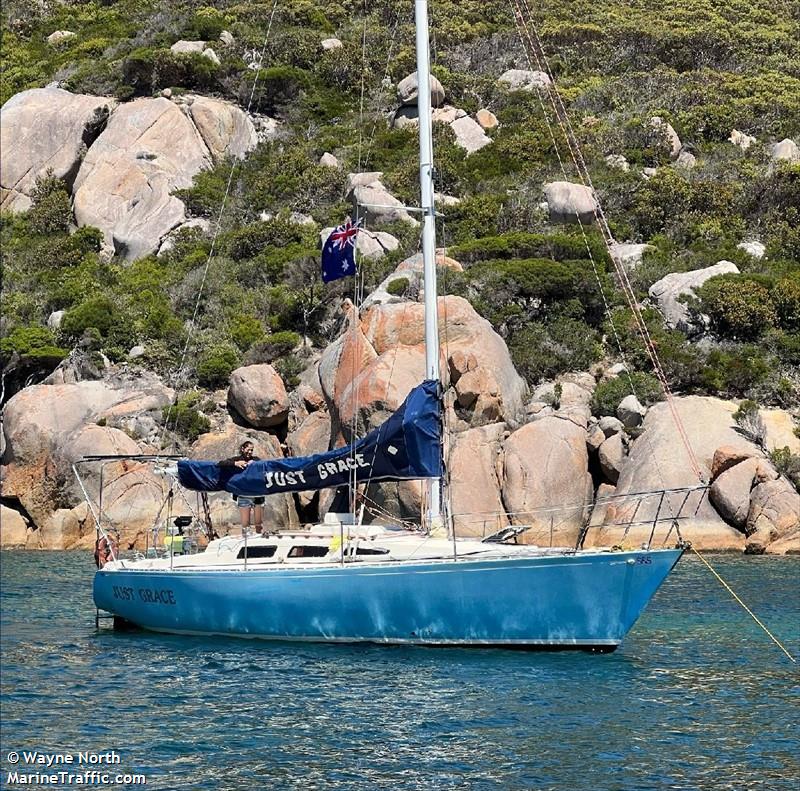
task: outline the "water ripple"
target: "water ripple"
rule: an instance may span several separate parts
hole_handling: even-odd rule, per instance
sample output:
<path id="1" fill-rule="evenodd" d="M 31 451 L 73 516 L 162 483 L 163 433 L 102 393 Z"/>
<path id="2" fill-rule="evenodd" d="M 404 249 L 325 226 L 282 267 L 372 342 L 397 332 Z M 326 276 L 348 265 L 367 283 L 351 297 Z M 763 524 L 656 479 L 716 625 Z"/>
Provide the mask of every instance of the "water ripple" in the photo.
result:
<path id="1" fill-rule="evenodd" d="M 800 769 L 800 743 L 792 714 L 800 693 L 800 676 L 695 559 L 684 558 L 618 652 L 608 655 L 284 644 L 95 631 L 91 601 L 91 558 L 80 553 L 3 553 L 2 572 L 2 770 L 9 750 L 92 751 L 116 750 L 121 756 L 120 772 L 143 772 L 154 789 L 526 789 L 679 789 L 753 789 L 771 791 L 793 788 Z M 799 559 L 719 557 L 714 563 L 794 654 L 800 654 Z"/>

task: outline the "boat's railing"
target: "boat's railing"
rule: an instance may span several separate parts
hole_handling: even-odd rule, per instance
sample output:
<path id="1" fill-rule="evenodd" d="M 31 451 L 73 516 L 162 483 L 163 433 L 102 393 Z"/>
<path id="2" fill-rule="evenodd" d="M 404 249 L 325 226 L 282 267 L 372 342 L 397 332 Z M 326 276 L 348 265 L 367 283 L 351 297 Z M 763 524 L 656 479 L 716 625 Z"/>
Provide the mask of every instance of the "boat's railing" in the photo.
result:
<path id="1" fill-rule="evenodd" d="M 105 545 L 108 549 L 110 560 L 115 561 L 120 559 L 118 544 L 113 534 L 113 527 L 109 524 L 104 523 L 103 512 L 103 497 L 105 485 L 105 471 L 108 464 L 130 461 L 141 463 L 163 463 L 167 461 L 177 461 L 181 456 L 157 454 L 104 454 L 102 455 L 87 455 L 75 461 L 72 465 L 72 470 L 94 522 L 97 536 L 97 546 L 99 547 L 101 539 L 105 540 Z M 96 501 L 91 497 L 87 488 L 86 482 L 80 472 L 79 467 L 88 464 L 99 464 L 99 478 L 98 495 Z M 160 517 L 164 504 L 156 517 L 156 522 Z"/>
<path id="2" fill-rule="evenodd" d="M 471 513 L 455 513 L 450 517 L 457 535 L 472 536 L 486 542 L 520 542 L 542 546 L 573 546 L 577 549 L 584 547 L 591 530 L 600 534 L 595 544 L 626 546 L 630 544 L 651 547 L 657 539 L 665 546 L 672 538 L 677 544 L 683 541 L 680 525 L 696 517 L 706 497 L 708 486 L 699 485 L 601 496 L 592 502 L 538 507 L 515 512 Z"/>

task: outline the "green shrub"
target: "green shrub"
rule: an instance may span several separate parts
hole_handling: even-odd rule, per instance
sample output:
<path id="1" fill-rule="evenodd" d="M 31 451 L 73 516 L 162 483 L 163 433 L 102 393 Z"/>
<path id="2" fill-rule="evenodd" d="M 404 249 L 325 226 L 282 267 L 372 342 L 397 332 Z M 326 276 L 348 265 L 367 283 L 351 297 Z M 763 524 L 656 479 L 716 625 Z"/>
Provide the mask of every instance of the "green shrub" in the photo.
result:
<path id="1" fill-rule="evenodd" d="M 290 354 L 301 342 L 300 335 L 292 331 L 280 331 L 271 334 L 264 340 L 254 345 L 246 357 L 246 364 L 271 363 Z"/>
<path id="2" fill-rule="evenodd" d="M 786 477 L 800 493 L 800 455 L 792 453 L 788 446 L 783 447 L 775 449 L 769 453 L 770 460 L 780 474 Z"/>
<path id="3" fill-rule="evenodd" d="M 231 233 L 227 239 L 227 252 L 234 261 L 251 258 L 263 252 L 268 252 L 302 242 L 304 235 L 303 227 L 280 219 L 276 218 L 268 221 L 261 221 L 244 226 Z"/>
<path id="4" fill-rule="evenodd" d="M 77 339 L 89 328 L 94 328 L 99 332 L 101 337 L 107 337 L 112 329 L 122 320 L 117 304 L 109 297 L 105 295 L 98 295 L 89 298 L 65 313 L 60 328 L 64 334 L 73 339 Z"/>
<path id="5" fill-rule="evenodd" d="M 190 441 L 196 440 L 200 435 L 209 431 L 211 427 L 209 419 L 196 408 L 200 405 L 201 397 L 198 392 L 191 392 L 177 399 L 175 404 L 163 409 L 162 416 L 167 429 L 174 431 Z"/>
<path id="6" fill-rule="evenodd" d="M 67 351 L 57 345 L 52 332 L 48 328 L 37 326 L 29 326 L 15 328 L 7 337 L 0 339 L 0 358 L 6 363 L 15 352 L 21 357 L 40 361 L 45 364 L 56 364 L 67 355 Z"/>
<path id="7" fill-rule="evenodd" d="M 290 66 L 275 66 L 258 71 L 256 89 L 253 98 L 253 110 L 274 116 L 289 103 L 295 100 L 302 91 L 309 89 L 312 83 L 312 77 L 306 70 Z M 239 98 L 246 102 L 252 87 L 252 78 L 244 82 L 242 86 L 243 90 Z"/>
<path id="8" fill-rule="evenodd" d="M 54 177 L 52 170 L 48 170 L 46 174 L 37 178 L 32 197 L 33 204 L 28 215 L 29 226 L 32 232 L 38 234 L 51 234 L 66 231 L 72 221 L 72 212 L 69 194 L 63 180 Z"/>
<path id="9" fill-rule="evenodd" d="M 616 416 L 616 410 L 620 402 L 628 395 L 634 392 L 641 403 L 647 406 L 661 399 L 663 392 L 660 384 L 654 376 L 641 372 L 634 372 L 629 377 L 625 374 L 598 384 L 593 395 L 591 405 L 593 413 L 597 416 L 609 415 Z"/>
<path id="10" fill-rule="evenodd" d="M 214 90 L 217 86 L 220 73 L 220 67 L 210 59 L 199 53 L 174 53 L 169 50 L 157 50 L 153 56 L 152 89 L 160 89 L 177 86 L 193 90 Z"/>
<path id="11" fill-rule="evenodd" d="M 264 337 L 264 329 L 262 324 L 258 319 L 251 315 L 238 315 L 229 321 L 228 327 L 231 338 L 238 348 L 243 352 L 245 351 Z"/>
<path id="12" fill-rule="evenodd" d="M 492 259 L 533 258 L 548 258 L 557 261 L 588 259 L 586 244 L 581 234 L 552 233 L 546 234 L 519 232 L 510 232 L 502 235 L 471 239 L 470 241 L 455 245 L 447 252 L 464 265 Z M 589 236 L 589 246 L 596 261 L 602 263 L 608 261 L 608 256 L 602 240 L 592 232 Z"/>
<path id="13" fill-rule="evenodd" d="M 275 369 L 283 380 L 287 388 L 292 388 L 297 387 L 300 383 L 300 375 L 307 365 L 307 360 L 298 355 L 289 354 L 280 358 L 275 364 Z"/>
<path id="14" fill-rule="evenodd" d="M 193 23 L 187 34 L 196 40 L 212 41 L 218 39 L 221 33 L 225 28 L 227 21 L 225 16 L 222 12 L 212 7 L 206 6 L 198 9 L 195 13 Z"/>
<path id="15" fill-rule="evenodd" d="M 704 367 L 701 374 L 702 385 L 710 392 L 730 397 L 742 396 L 766 379 L 771 371 L 772 362 L 762 349 L 753 345 L 733 346 L 714 348 L 707 354 Z"/>
<path id="16" fill-rule="evenodd" d="M 509 345 L 509 349 L 516 369 L 529 384 L 533 385 L 545 379 L 551 379 L 562 373 L 577 370 L 585 370 L 601 357 L 602 351 L 598 333 L 581 320 L 567 317 L 560 317 L 552 322 L 531 324 L 515 334 Z"/>
<path id="17" fill-rule="evenodd" d="M 737 340 L 750 340 L 758 337 L 776 322 L 776 313 L 768 290 L 758 282 L 735 275 L 721 275 L 709 279 L 696 291 L 699 301 L 700 310 L 709 316 L 712 329 L 722 337 Z"/>
<path id="18" fill-rule="evenodd" d="M 758 404 L 752 400 L 746 399 L 741 402 L 737 410 L 733 415 L 734 420 L 741 431 L 746 437 L 763 449 L 765 448 L 767 430 L 764 422 L 761 416 Z"/>
<path id="19" fill-rule="evenodd" d="M 406 292 L 410 284 L 409 279 L 404 277 L 393 279 L 388 285 L 386 289 L 389 294 L 393 296 L 403 296 Z"/>
<path id="20" fill-rule="evenodd" d="M 133 94 L 138 96 L 149 95 L 153 89 L 153 75 L 155 64 L 155 54 L 152 49 L 140 48 L 130 53 L 123 61 L 121 66 L 122 78 L 126 84 L 132 89 Z"/>
<path id="21" fill-rule="evenodd" d="M 788 332 L 800 333 L 800 274 L 793 277 L 784 278 L 777 281 L 770 294 L 776 313 L 779 326 Z"/>
<path id="22" fill-rule="evenodd" d="M 231 373 L 239 363 L 239 354 L 234 348 L 227 346 L 215 346 L 203 353 L 197 365 L 196 372 L 199 383 L 205 387 L 214 388 L 221 387 L 227 383 Z"/>

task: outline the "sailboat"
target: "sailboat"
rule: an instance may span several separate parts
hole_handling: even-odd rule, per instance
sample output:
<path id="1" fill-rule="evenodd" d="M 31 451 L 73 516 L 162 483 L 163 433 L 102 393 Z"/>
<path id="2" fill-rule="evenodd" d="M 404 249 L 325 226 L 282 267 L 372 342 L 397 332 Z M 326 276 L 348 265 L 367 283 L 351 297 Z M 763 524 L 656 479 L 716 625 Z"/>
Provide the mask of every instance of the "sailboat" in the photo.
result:
<path id="1" fill-rule="evenodd" d="M 426 0 L 415 0 L 418 87 L 420 172 L 426 344 L 426 377 L 384 424 L 350 445 L 310 457 L 253 461 L 242 470 L 207 462 L 177 459 L 174 474 L 182 487 L 199 492 L 226 491 L 236 495 L 258 496 L 336 486 L 355 491 L 359 485 L 384 480 L 426 480 L 428 509 L 420 529 L 361 523 L 354 513 L 328 513 L 323 522 L 302 530 L 213 538 L 202 552 L 178 555 L 173 541 L 166 556 L 121 559 L 114 550 L 95 576 L 93 590 L 95 606 L 118 622 L 159 632 L 305 641 L 505 647 L 614 651 L 685 551 L 686 545 L 652 548 L 652 536 L 638 549 L 547 548 L 516 543 L 517 531 L 510 527 L 484 538 L 456 538 L 442 502 L 442 393 L 439 364 L 428 20 Z M 92 509 L 102 541 L 110 542 L 102 523 L 102 509 Z"/>

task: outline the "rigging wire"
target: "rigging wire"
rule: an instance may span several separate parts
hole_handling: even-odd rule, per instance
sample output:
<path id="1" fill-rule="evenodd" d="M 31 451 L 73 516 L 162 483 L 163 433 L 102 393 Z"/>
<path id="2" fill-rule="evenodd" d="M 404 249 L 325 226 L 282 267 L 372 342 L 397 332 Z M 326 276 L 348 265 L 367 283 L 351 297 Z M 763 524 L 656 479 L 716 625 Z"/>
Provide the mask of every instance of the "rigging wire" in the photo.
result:
<path id="1" fill-rule="evenodd" d="M 704 481 L 704 476 L 674 402 L 674 397 L 659 358 L 656 347 L 642 314 L 627 272 L 619 259 L 613 254 L 612 246 L 615 242 L 599 200 L 562 99 L 555 87 L 555 81 L 528 4 L 528 0 L 511 0 L 514 6 L 514 14 L 521 39 L 523 30 L 539 69 L 547 74 L 550 80 L 547 91 L 556 119 L 567 142 L 572 160 L 582 184 L 590 189 L 595 199 L 593 212 L 627 302 L 631 310 L 656 375 L 663 389 L 667 403 L 694 473 L 700 481 Z M 797 662 L 782 644 L 757 617 L 721 576 L 695 548 L 690 547 L 695 554 L 758 625 L 792 662 Z M 599 277 L 595 262 L 589 249 L 590 258 L 614 335 L 622 355 L 622 347 Z M 588 250 L 588 241 L 583 225 L 576 210 L 576 215 Z M 523 6 L 531 20 L 529 30 L 522 11 Z M 549 119 L 545 117 L 554 145 L 556 145 Z M 660 478 L 662 473 L 654 452 L 653 456 Z M 626 372 L 632 387 L 629 369 L 626 363 Z M 566 174 L 559 154 L 559 161 L 566 179 Z M 671 503 L 667 497 L 667 506 L 672 511 Z M 531 60 L 526 47 L 526 56 Z"/>
<path id="2" fill-rule="evenodd" d="M 177 392 L 185 374 L 185 366 L 189 348 L 195 332 L 198 314 L 210 266 L 213 259 L 218 238 L 222 225 L 222 220 L 238 163 L 238 159 L 234 156 L 218 214 L 210 248 L 205 264 L 186 340 L 182 352 L 177 372 L 173 379 Z M 263 44 L 259 56 L 258 63 L 245 113 L 249 116 L 251 110 L 275 16 L 278 0 L 274 0 Z M 169 426 L 169 418 L 164 423 L 159 444 L 163 447 L 164 439 Z M 176 408 L 174 415 L 173 430 L 177 424 L 178 416 Z M 172 448 L 176 446 L 176 441 L 173 437 Z"/>
<path id="3" fill-rule="evenodd" d="M 556 88 L 553 73 L 546 56 L 527 0 L 512 0 L 518 29 L 524 32 L 540 71 L 546 73 L 550 81 L 546 91 L 557 121 L 567 143 L 572 161 L 582 184 L 590 189 L 595 199 L 593 212 L 624 295 L 633 315 L 638 330 L 652 364 L 654 372 L 663 390 L 676 427 L 687 454 L 691 467 L 698 480 L 703 480 L 703 474 L 674 401 L 674 397 L 657 352 L 655 344 L 646 325 L 633 289 L 624 267 L 611 248 L 615 241 L 599 201 L 576 136 L 562 99 Z M 523 6 L 531 23 L 529 28 L 523 13 Z M 613 318 L 608 317 L 613 327 Z"/>
<path id="4" fill-rule="evenodd" d="M 632 393 L 638 398 L 638 394 L 631 373 L 631 367 L 628 363 L 599 272 L 598 266 L 591 248 L 584 222 L 576 209 L 575 215 L 604 307 L 619 353 L 625 367 L 625 375 Z M 524 17 L 520 3 L 527 0 L 512 0 L 515 21 L 526 58 L 533 69 L 532 54 L 540 71 L 544 71 L 545 64 L 543 64 L 544 53 L 540 46 L 538 50 L 534 45 Z M 569 179 L 566 168 L 554 130 L 540 91 L 536 90 L 536 94 L 561 171 L 565 180 Z M 570 143 L 565 126 L 560 120 L 553 95 L 559 97 L 551 69 L 546 64 L 547 71 L 550 81 L 547 91 L 553 110 L 565 139 Z M 660 464 L 651 439 L 645 432 L 651 456 L 663 488 L 667 488 Z M 617 265 L 608 242 L 604 237 L 608 253 L 616 269 Z M 570 145 L 571 158 L 580 178 L 580 170 Z M 634 299 L 631 309 L 636 313 L 639 307 Z M 667 506 L 672 514 L 673 510 L 671 501 L 667 497 Z M 678 415 L 673 408 L 672 415 L 674 421 Z M 595 198 L 595 205 L 599 207 L 599 201 Z M 703 480 L 697 469 L 698 479 Z M 690 458 L 694 457 L 688 445 L 690 454 Z M 536 29 L 532 22 L 531 27 Z"/>

